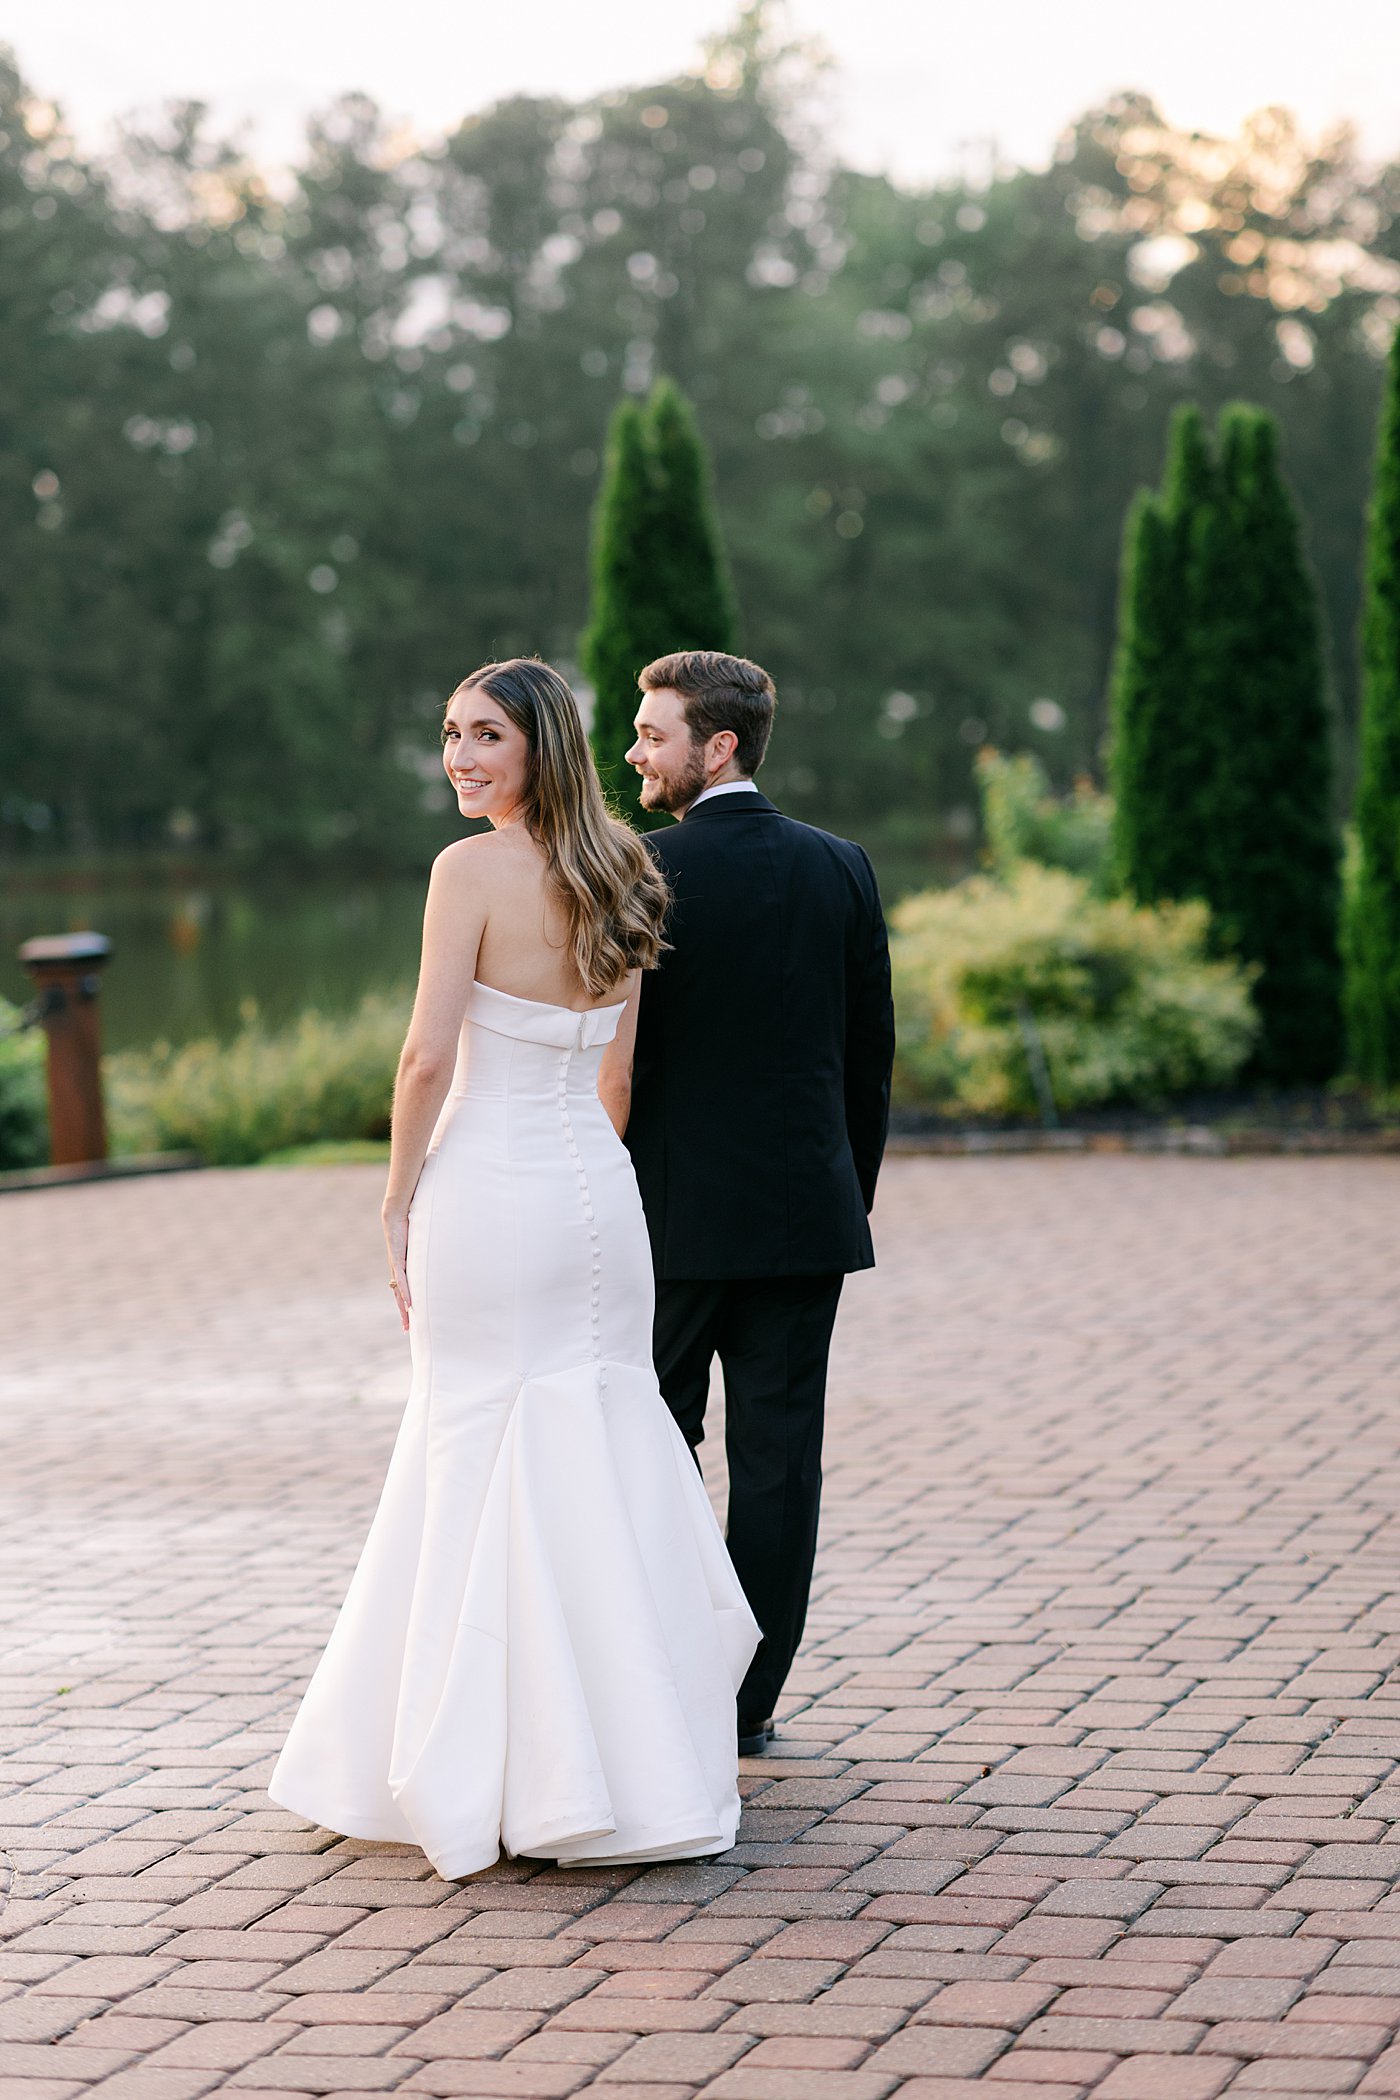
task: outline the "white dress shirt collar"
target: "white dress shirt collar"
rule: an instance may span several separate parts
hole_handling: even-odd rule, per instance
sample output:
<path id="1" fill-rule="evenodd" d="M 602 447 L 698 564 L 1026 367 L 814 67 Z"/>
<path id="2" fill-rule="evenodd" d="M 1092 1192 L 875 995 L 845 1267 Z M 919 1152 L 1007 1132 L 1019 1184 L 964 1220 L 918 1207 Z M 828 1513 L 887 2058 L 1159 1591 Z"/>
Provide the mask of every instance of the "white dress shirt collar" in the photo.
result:
<path id="1" fill-rule="evenodd" d="M 744 792 L 759 793 L 756 783 L 751 779 L 742 779 L 715 784 L 702 791 L 688 807 L 687 814 L 709 799 L 723 795 Z"/>

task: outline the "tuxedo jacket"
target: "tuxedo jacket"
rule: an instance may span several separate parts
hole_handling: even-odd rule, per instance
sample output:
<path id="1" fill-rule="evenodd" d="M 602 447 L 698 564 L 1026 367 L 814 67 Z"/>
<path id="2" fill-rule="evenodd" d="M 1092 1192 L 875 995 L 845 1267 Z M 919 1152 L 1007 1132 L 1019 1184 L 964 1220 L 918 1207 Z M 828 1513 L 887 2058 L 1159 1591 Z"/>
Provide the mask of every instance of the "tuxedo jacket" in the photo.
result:
<path id="1" fill-rule="evenodd" d="M 646 838 L 674 893 L 666 934 L 671 947 L 642 979 L 627 1146 L 634 1162 L 659 1279 L 729 1279 L 846 1272 L 874 1264 L 868 1218 L 886 1137 L 894 1035 L 887 937 L 873 868 L 861 847 L 789 818 L 756 791 L 702 801 L 680 823 Z"/>

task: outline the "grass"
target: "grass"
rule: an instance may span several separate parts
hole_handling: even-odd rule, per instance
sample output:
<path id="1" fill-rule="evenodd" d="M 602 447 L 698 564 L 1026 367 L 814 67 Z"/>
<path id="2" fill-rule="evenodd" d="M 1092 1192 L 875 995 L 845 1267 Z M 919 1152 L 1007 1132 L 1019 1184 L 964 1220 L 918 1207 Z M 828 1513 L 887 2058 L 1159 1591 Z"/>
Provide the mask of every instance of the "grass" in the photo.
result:
<path id="1" fill-rule="evenodd" d="M 380 1141 L 372 1140 L 334 1140 L 315 1142 L 289 1147 L 266 1156 L 259 1164 L 270 1167 L 317 1166 L 372 1163 L 387 1163 L 390 1151 L 388 1139 Z"/>

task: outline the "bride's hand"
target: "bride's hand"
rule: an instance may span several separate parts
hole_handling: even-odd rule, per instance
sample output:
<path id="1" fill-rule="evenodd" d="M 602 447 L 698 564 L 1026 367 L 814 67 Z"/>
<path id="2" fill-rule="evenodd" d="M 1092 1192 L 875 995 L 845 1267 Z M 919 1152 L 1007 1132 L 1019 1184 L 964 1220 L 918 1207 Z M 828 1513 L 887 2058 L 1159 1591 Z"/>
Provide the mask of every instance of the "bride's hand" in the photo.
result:
<path id="1" fill-rule="evenodd" d="M 404 1332 L 409 1330 L 410 1299 L 407 1274 L 408 1212 L 397 1213 L 386 1210 L 382 1214 L 383 1225 L 390 1269 L 390 1281 Z"/>

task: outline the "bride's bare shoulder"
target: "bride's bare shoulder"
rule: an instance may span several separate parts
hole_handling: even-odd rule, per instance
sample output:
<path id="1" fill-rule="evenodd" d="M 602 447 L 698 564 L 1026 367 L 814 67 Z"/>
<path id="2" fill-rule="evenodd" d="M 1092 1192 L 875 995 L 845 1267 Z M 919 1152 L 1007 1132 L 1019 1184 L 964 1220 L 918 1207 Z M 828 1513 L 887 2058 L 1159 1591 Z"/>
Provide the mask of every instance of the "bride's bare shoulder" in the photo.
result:
<path id="1" fill-rule="evenodd" d="M 440 852 L 433 863 L 433 882 L 458 887 L 490 886 L 494 891 L 538 880 L 543 857 L 530 839 L 514 837 L 513 830 L 488 831 L 454 841 Z"/>

